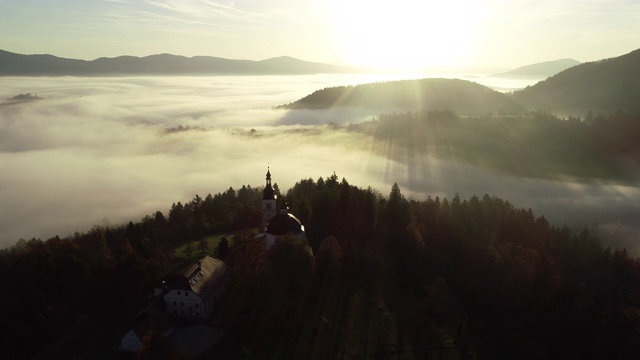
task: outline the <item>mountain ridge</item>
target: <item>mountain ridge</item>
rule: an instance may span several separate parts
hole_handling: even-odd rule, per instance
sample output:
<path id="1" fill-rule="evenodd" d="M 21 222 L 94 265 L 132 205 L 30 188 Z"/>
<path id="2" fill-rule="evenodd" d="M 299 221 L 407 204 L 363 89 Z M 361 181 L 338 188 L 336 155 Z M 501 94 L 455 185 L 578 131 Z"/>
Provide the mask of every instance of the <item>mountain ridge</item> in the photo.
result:
<path id="1" fill-rule="evenodd" d="M 303 108 L 312 109 L 344 107 L 354 107 L 387 109 L 451 109 L 460 114 L 481 115 L 493 112 L 512 114 L 535 110 L 543 110 L 565 115 L 585 116 L 590 110 L 592 114 L 603 114 L 619 111 L 640 114 L 640 48 L 621 56 L 570 66 L 576 60 L 564 59 L 530 65 L 513 70 L 531 73 L 532 69 L 550 69 L 549 65 L 569 67 L 535 84 L 509 94 L 498 93 L 477 83 L 458 79 L 439 79 L 429 78 L 417 80 L 405 80 L 349 86 L 332 87 L 318 90 L 296 101 L 277 107 L 289 109 Z"/>
<path id="2" fill-rule="evenodd" d="M 488 75 L 491 77 L 522 78 L 522 79 L 531 78 L 546 78 L 554 75 L 571 67 L 581 64 L 578 60 L 568 58 L 561 59 L 541 62 L 522 66 L 506 72 L 499 73 Z"/>
<path id="3" fill-rule="evenodd" d="M 76 76 L 143 75 L 248 75 L 301 74 L 334 73 L 343 73 L 356 72 L 353 68 L 315 62 L 304 61 L 290 56 L 281 56 L 257 61 L 251 60 L 227 59 L 222 57 L 204 56 L 197 56 L 189 57 L 167 53 L 155 54 L 140 57 L 128 55 L 123 55 L 115 57 L 102 57 L 92 60 L 85 60 L 59 57 L 48 54 L 37 54 L 27 55 L 15 53 L 0 49 L 0 76 Z"/>

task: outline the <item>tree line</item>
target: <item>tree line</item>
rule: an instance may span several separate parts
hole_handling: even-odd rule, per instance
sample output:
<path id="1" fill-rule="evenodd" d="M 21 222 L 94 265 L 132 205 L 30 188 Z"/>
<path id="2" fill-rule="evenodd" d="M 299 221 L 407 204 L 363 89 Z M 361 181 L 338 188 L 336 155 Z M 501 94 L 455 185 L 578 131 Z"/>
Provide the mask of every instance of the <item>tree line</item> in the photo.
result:
<path id="1" fill-rule="evenodd" d="M 114 356 L 114 345 L 126 332 L 134 315 L 146 301 L 154 285 L 172 266 L 174 249 L 187 241 L 222 232 L 236 232 L 226 255 L 230 279 L 228 290 L 215 314 L 215 322 L 226 335 L 206 356 L 222 358 L 298 359 L 527 358 L 633 358 L 640 349 L 640 263 L 623 249 L 604 248 L 595 229 L 589 227 L 577 232 L 550 224 L 544 217 L 490 195 L 408 200 L 396 184 L 386 196 L 371 188 L 359 188 L 334 174 L 325 178 L 301 180 L 285 193 L 291 209 L 305 224 L 307 239 L 302 241 L 290 236 L 281 237 L 269 251 L 254 237 L 260 222 L 260 188 L 243 187 L 172 205 L 167 217 L 158 212 L 122 226 L 94 228 L 87 233 L 41 240 L 33 239 L 0 251 L 0 314 L 4 323 L 0 346 L 7 358 Z"/>
<path id="2" fill-rule="evenodd" d="M 308 241 L 300 241 L 293 237 L 280 238 L 269 252 L 254 241 L 250 233 L 236 236 L 228 261 L 231 271 L 231 288 L 220 314 L 228 336 L 216 353 L 230 358 L 319 359 L 509 358 L 633 358 L 640 350 L 640 263 L 623 249 L 613 250 L 603 246 L 594 227 L 572 232 L 566 227 L 556 227 L 530 210 L 517 208 L 507 201 L 486 195 L 463 200 L 457 195 L 450 199 L 437 197 L 419 201 L 406 199 L 395 184 L 387 197 L 369 188 L 361 189 L 334 175 L 324 179 L 299 181 L 286 195 L 293 212 L 305 219 Z"/>

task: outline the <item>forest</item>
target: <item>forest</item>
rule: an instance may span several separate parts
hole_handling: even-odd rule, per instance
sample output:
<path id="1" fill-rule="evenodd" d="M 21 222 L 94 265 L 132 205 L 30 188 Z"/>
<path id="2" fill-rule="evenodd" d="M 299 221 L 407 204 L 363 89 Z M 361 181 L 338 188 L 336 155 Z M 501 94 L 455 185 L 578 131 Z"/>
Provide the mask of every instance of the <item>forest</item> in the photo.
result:
<path id="1" fill-rule="evenodd" d="M 268 251 L 254 236 L 260 222 L 259 201 L 262 189 L 246 186 L 172 205 L 167 216 L 160 211 L 120 227 L 96 227 L 88 232 L 64 238 L 22 240 L 12 248 L 0 250 L 0 314 L 5 324 L 0 343 L 5 358 L 43 357 L 52 358 L 127 358 L 114 347 L 129 327 L 131 319 L 146 300 L 155 282 L 173 267 L 173 248 L 211 234 L 234 233 L 228 253 L 211 249 L 212 254 L 225 259 L 230 271 L 229 288 L 213 319 L 226 335 L 202 358 L 251 359 L 455 359 L 634 358 L 640 351 L 640 263 L 623 249 L 609 249 L 602 244 L 595 226 L 576 231 L 550 224 L 543 216 L 487 194 L 461 199 L 458 195 L 448 198 L 407 199 L 395 184 L 388 195 L 349 184 L 334 173 L 326 178 L 301 180 L 285 193 L 292 212 L 305 224 L 307 240 L 284 236 Z M 151 341 L 137 358 L 180 357 L 180 351 L 165 343 Z"/>
<path id="2" fill-rule="evenodd" d="M 460 116 L 450 110 L 424 110 L 382 114 L 371 121 L 339 127 L 334 125 L 332 129 L 362 133 L 374 139 L 378 143 L 370 148 L 382 155 L 404 164 L 415 163 L 421 157 L 427 155 L 471 165 L 490 168 L 507 175 L 575 181 L 636 183 L 638 179 L 638 166 L 640 162 L 640 147 L 636 139 L 640 138 L 640 116 L 616 111 L 607 115 L 588 112 L 584 118 L 576 117 L 561 118 L 548 112 L 539 110 L 516 116 L 508 115 L 504 112 L 490 113 L 483 116 Z"/>

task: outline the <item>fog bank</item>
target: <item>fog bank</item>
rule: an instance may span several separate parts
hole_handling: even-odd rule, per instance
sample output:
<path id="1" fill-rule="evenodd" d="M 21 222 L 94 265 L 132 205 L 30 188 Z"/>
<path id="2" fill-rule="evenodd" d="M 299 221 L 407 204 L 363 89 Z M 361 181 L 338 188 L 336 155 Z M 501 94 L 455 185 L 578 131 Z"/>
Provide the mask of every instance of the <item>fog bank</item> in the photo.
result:
<path id="1" fill-rule="evenodd" d="M 21 238 L 65 236 L 75 231 L 85 231 L 96 225 L 122 224 L 159 210 L 166 214 L 172 203 L 246 184 L 262 186 L 268 163 L 274 179 L 284 191 L 303 178 L 327 177 L 334 172 L 359 187 L 371 186 L 386 195 L 394 182 L 398 182 L 406 196 L 421 200 L 429 196 L 451 197 L 457 192 L 464 199 L 474 194 L 499 196 L 519 207 L 532 208 L 538 216 L 543 214 L 554 223 L 578 226 L 600 223 L 603 229 L 624 232 L 623 246 L 635 250 L 635 236 L 640 217 L 640 191 L 635 187 L 612 185 L 582 184 L 501 176 L 486 169 L 422 156 L 405 165 L 385 158 L 384 151 L 373 151 L 374 142 L 367 135 L 351 133 L 323 124 L 357 122 L 376 114 L 329 111 L 324 112 L 271 110 L 272 106 L 291 102 L 322 87 L 353 84 L 370 80 L 361 76 L 311 76 L 87 78 L 2 78 L 1 100 L 30 91 L 45 99 L 33 102 L 0 106 L 0 199 L 0 246 L 11 245 Z"/>

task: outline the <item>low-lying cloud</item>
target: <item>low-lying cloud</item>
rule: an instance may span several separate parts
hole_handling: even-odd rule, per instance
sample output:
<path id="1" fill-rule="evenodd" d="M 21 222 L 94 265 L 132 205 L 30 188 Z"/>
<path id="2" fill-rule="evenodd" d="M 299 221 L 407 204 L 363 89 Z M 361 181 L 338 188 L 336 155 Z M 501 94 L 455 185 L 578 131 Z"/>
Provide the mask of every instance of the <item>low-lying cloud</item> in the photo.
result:
<path id="1" fill-rule="evenodd" d="M 331 122 L 344 123 L 368 120 L 368 115 L 345 112 L 272 110 L 271 106 L 291 102 L 322 87 L 358 83 L 362 79 L 334 75 L 318 76 L 83 78 L 4 78 L 0 98 L 7 98 L 30 91 L 45 99 L 28 103 L 0 106 L 0 246 L 12 245 L 20 238 L 64 236 L 76 231 L 85 231 L 96 225 L 119 224 L 140 218 L 157 210 L 166 213 L 173 202 L 191 200 L 195 194 L 205 195 L 248 184 L 261 187 L 268 162 L 275 180 L 282 189 L 287 189 L 300 179 L 326 177 L 334 172 L 356 186 L 371 186 L 386 195 L 394 182 L 398 182 L 406 195 L 421 200 L 430 195 L 450 198 L 457 192 L 463 198 L 488 193 L 508 200 L 518 207 L 532 208 L 538 216 L 543 214 L 554 223 L 582 226 L 598 222 L 604 230 L 625 235 L 614 245 L 634 250 L 640 215 L 640 189 L 627 186 L 568 183 L 503 176 L 488 170 L 420 155 L 403 164 L 390 160 L 367 135 L 345 131 L 325 124 Z M 168 129 L 188 126 L 191 130 L 167 132 Z"/>

